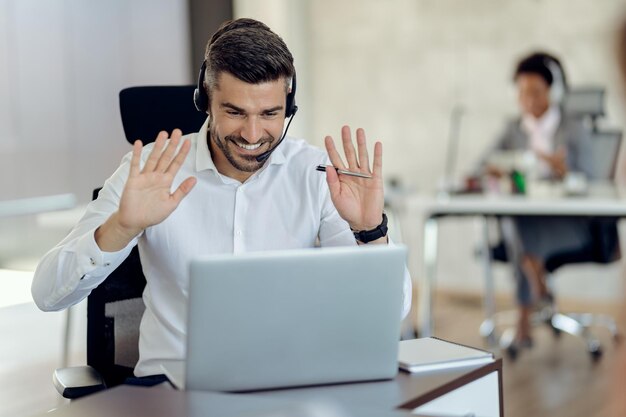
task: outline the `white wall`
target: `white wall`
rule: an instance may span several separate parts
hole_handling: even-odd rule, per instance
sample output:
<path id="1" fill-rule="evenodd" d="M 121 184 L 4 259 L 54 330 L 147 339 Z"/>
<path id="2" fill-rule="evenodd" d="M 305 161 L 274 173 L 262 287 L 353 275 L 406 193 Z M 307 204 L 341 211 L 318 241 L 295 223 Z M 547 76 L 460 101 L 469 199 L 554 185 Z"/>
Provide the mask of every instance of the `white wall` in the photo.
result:
<path id="1" fill-rule="evenodd" d="M 68 192 L 75 192 L 80 201 L 89 200 L 92 189 L 100 185 L 116 168 L 123 154 L 131 149 L 124 139 L 118 108 L 118 92 L 126 86 L 152 84 L 180 84 L 189 82 L 189 32 L 186 0 L 110 0 L 105 2 L 94 0 L 0 0 L 0 146 L 0 188 L 3 192 L 3 199 Z"/>
<path id="2" fill-rule="evenodd" d="M 620 101 L 621 90 L 617 90 L 617 71 L 612 52 L 612 40 L 615 18 L 624 3 L 620 0 L 589 1 L 585 0 L 521 1 L 517 0 L 341 0 L 310 1 L 312 74 L 314 82 L 313 140 L 319 141 L 328 131 L 336 131 L 343 122 L 365 127 L 371 138 L 381 138 L 385 145 L 385 173 L 421 190 L 432 190 L 443 170 L 451 109 L 456 105 L 464 106 L 458 173 L 466 171 L 494 137 L 507 117 L 516 113 L 516 102 L 511 77 L 517 58 L 537 48 L 545 49 L 561 56 L 572 85 L 605 85 L 609 90 L 609 124 L 622 127 L 626 113 Z"/>

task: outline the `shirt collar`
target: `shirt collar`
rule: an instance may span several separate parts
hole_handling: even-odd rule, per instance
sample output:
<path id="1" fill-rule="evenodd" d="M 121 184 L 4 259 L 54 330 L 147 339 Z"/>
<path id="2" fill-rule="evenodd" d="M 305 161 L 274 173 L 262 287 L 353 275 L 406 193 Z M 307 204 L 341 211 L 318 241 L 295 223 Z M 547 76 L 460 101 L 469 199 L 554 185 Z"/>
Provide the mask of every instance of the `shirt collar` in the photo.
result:
<path id="1" fill-rule="evenodd" d="M 561 118 L 561 112 L 559 107 L 555 105 L 551 105 L 545 113 L 538 118 L 528 114 L 523 116 L 522 121 L 523 125 L 527 127 L 529 130 L 534 131 L 547 132 L 554 131 L 560 122 Z"/>
<path id="2" fill-rule="evenodd" d="M 208 126 L 210 117 L 208 117 L 200 129 L 197 133 L 196 158 L 196 171 L 210 170 L 218 172 L 211 157 L 211 154 L 208 145 L 207 134 L 208 136 Z M 286 163 L 286 157 L 279 143 L 279 145 L 271 154 L 267 162 L 261 169 L 261 171 L 270 165 L 278 165 Z"/>

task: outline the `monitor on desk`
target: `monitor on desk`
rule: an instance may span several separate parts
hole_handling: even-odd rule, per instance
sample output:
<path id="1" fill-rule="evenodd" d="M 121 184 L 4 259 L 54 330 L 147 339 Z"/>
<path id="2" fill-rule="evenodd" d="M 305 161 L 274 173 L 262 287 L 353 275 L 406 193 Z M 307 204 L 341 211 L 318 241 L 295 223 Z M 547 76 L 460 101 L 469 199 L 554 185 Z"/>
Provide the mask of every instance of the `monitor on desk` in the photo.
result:
<path id="1" fill-rule="evenodd" d="M 189 309 L 187 336 L 187 358 L 185 362 L 163 364 L 166 375 L 180 388 L 196 390 L 239 391 L 393 378 L 397 372 L 397 357 L 401 317 L 406 248 L 402 246 L 377 246 L 369 247 L 309 249 L 275 252 L 259 252 L 240 255 L 220 255 L 192 262 L 190 270 Z"/>

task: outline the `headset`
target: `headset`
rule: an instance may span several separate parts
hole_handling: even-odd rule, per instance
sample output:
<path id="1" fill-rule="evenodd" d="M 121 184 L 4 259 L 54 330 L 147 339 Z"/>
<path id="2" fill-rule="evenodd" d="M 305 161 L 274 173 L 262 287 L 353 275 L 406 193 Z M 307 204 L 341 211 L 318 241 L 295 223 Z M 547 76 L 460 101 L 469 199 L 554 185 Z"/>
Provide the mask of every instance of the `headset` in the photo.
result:
<path id="1" fill-rule="evenodd" d="M 199 73 L 197 85 L 194 91 L 193 99 L 197 110 L 204 113 L 208 112 L 209 102 L 208 94 L 204 86 L 206 67 L 206 60 L 203 62 Z M 295 100 L 296 88 L 297 84 L 295 70 L 291 82 L 291 88 L 286 97 L 285 118 L 293 117 L 296 113 L 298 109 Z"/>
<path id="2" fill-rule="evenodd" d="M 286 95 L 285 117 L 290 119 L 281 137 L 278 141 L 275 146 L 267 151 L 262 153 L 255 158 L 259 162 L 264 162 L 272 153 L 284 139 L 291 123 L 298 109 L 295 100 L 296 86 L 297 86 L 295 70 L 291 82 L 291 91 Z M 194 92 L 194 103 L 198 111 L 205 113 L 208 113 L 209 101 L 208 94 L 204 86 L 205 73 L 206 69 L 206 59 L 202 64 L 199 75 L 197 86 Z"/>
<path id="3" fill-rule="evenodd" d="M 550 98 L 552 102 L 558 105 L 562 105 L 568 90 L 568 83 L 562 66 L 559 60 L 548 54 L 544 54 L 544 58 L 543 60 L 544 64 L 553 77 L 553 81 L 550 90 Z"/>
<path id="4" fill-rule="evenodd" d="M 286 135 L 290 125 L 298 109 L 295 101 L 296 87 L 297 86 L 295 69 L 291 82 L 291 88 L 289 92 L 286 96 L 285 117 L 290 119 L 282 135 L 274 147 L 254 158 L 259 162 L 264 162 L 278 146 L 282 142 Z M 209 99 L 208 94 L 204 86 L 206 68 L 207 64 L 205 59 L 200 69 L 197 85 L 194 91 L 193 99 L 197 110 L 204 113 L 208 113 L 209 107 Z M 211 39 L 210 44 L 212 44 L 224 34 L 220 35 Z"/>

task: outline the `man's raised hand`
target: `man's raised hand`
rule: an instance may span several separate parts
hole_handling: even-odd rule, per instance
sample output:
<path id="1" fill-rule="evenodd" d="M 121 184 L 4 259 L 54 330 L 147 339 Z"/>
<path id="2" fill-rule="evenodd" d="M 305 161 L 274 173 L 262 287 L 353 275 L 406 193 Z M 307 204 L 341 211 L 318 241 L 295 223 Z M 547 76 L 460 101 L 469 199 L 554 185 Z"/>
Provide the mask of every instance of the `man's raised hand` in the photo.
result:
<path id="1" fill-rule="evenodd" d="M 159 223 L 166 219 L 195 185 L 196 177 L 188 177 L 172 193 L 171 188 L 175 177 L 183 163 L 190 149 L 190 142 L 186 139 L 179 148 L 182 132 L 176 128 L 167 142 L 168 136 L 165 131 L 160 132 L 155 141 L 154 146 L 143 167 L 139 166 L 143 147 L 140 140 L 134 142 L 129 176 L 122 194 L 118 210 L 96 231 L 96 241 L 101 249 L 105 251 L 114 251 L 122 249 L 136 236 L 146 228 Z"/>

